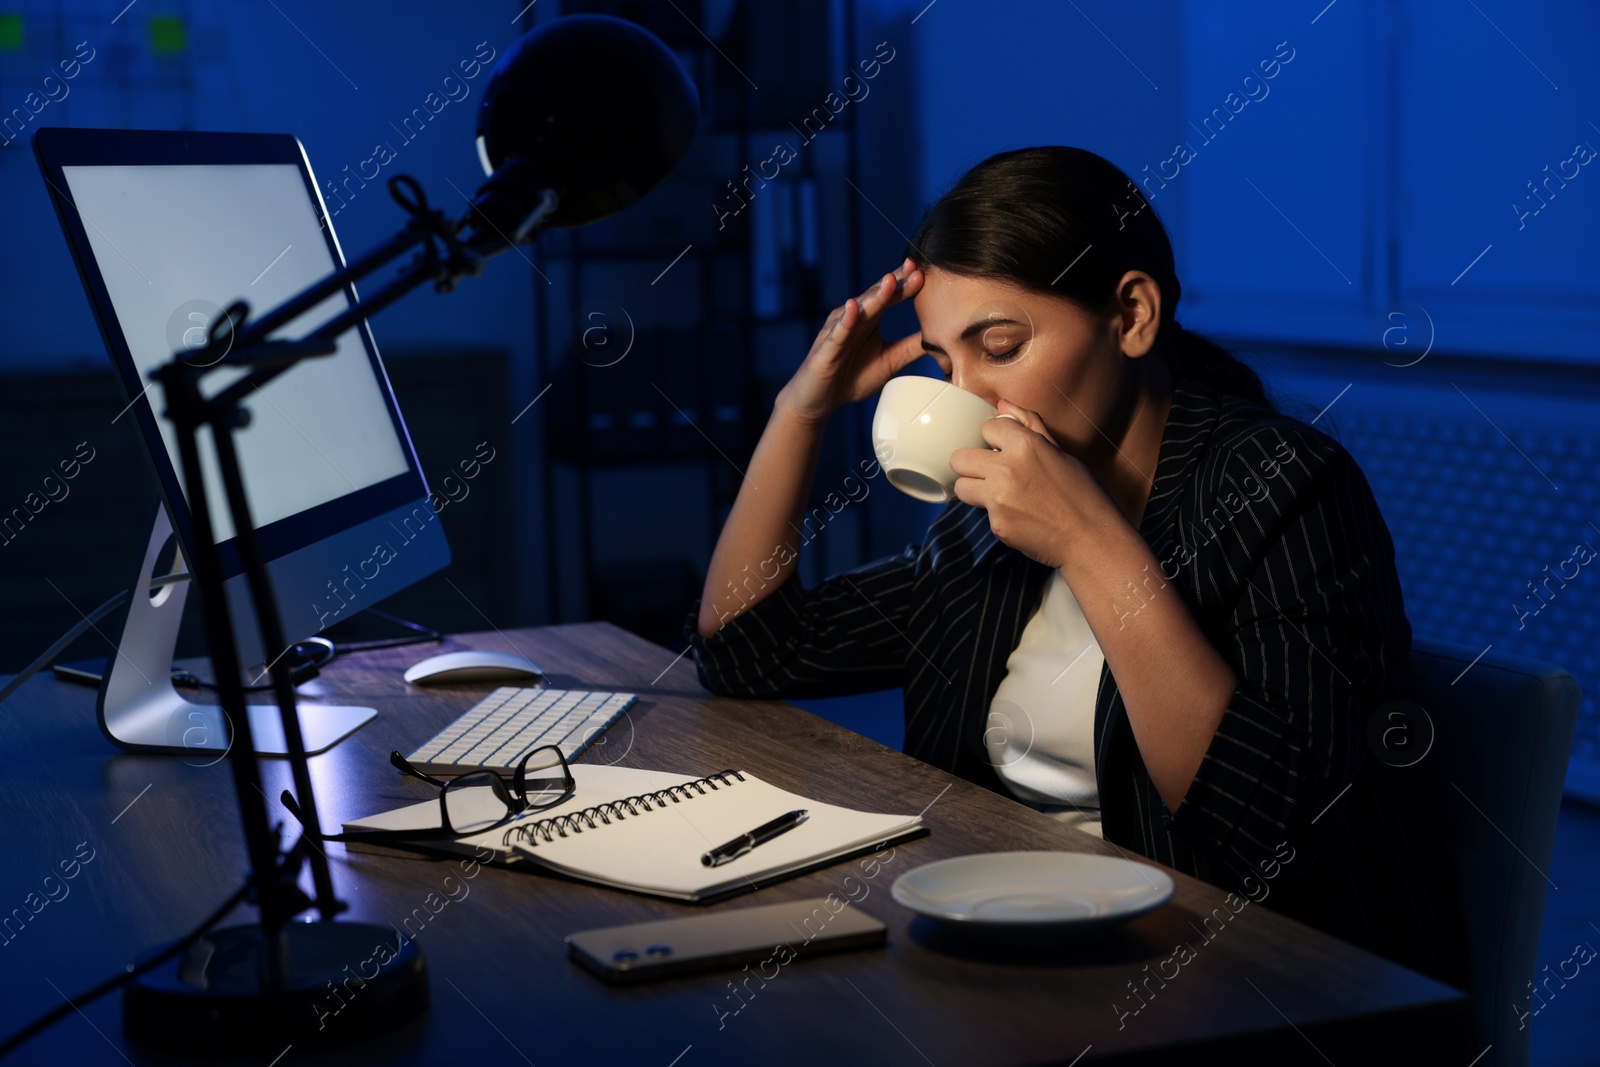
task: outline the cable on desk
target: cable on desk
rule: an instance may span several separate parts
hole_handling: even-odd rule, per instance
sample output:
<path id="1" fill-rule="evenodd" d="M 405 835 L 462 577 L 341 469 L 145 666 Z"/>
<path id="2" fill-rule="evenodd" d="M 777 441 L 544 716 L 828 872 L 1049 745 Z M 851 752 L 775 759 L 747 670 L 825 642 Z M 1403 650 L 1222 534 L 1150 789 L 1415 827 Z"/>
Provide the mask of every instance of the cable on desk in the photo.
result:
<path id="1" fill-rule="evenodd" d="M 200 925 L 169 947 L 137 965 L 130 964 L 120 973 L 73 998 L 68 998 L 64 1004 L 45 1013 L 0 1043 L 0 1058 L 5 1057 L 35 1036 L 75 1011 L 156 967 L 189 948 L 246 898 L 251 886 L 248 882 L 234 893 Z"/>
<path id="2" fill-rule="evenodd" d="M 317 676 L 322 668 L 340 656 L 350 653 L 407 646 L 430 642 L 442 642 L 446 635 L 440 631 L 398 617 L 375 608 L 366 608 L 364 612 L 417 632 L 423 636 L 387 638 L 355 642 L 337 643 L 325 637 L 315 636 L 296 643 L 290 665 L 293 683 L 297 686 Z M 217 685 L 186 670 L 174 670 L 174 684 L 214 690 Z M 243 686 L 245 692 L 265 691 L 273 688 L 272 682 Z M 320 649 L 317 653 L 310 652 L 308 646 Z"/>
<path id="3" fill-rule="evenodd" d="M 297 644 L 316 646 L 324 651 L 317 655 L 309 654 L 295 666 L 294 684 L 299 685 L 317 676 L 320 669 L 339 656 L 347 653 L 443 641 L 446 637 L 441 631 L 405 620 L 375 608 L 366 608 L 365 612 L 417 632 L 419 637 L 401 637 L 350 643 L 340 645 L 319 636 Z M 104 617 L 127 601 L 131 590 L 123 590 L 85 616 L 0 690 L 0 705 L 36 674 L 48 666 L 74 642 Z M 215 690 L 216 684 L 186 670 L 178 669 L 173 672 L 173 685 Z M 180 572 L 151 579 L 151 589 L 190 579 L 188 573 Z M 272 682 L 244 686 L 245 692 L 264 691 L 273 688 Z"/>
<path id="4" fill-rule="evenodd" d="M 351 652 L 406 646 L 428 642 L 442 642 L 446 636 L 443 632 L 401 618 L 376 608 L 364 608 L 364 613 L 372 615 L 424 635 L 419 637 L 401 637 L 335 644 L 335 656 Z"/>
<path id="5" fill-rule="evenodd" d="M 2 703 L 33 676 L 48 665 L 70 645 L 97 622 L 128 599 L 130 590 L 123 590 L 87 615 L 8 683 L 0 693 L 0 703 Z M 152 585 L 162 584 L 162 579 L 152 581 Z"/>

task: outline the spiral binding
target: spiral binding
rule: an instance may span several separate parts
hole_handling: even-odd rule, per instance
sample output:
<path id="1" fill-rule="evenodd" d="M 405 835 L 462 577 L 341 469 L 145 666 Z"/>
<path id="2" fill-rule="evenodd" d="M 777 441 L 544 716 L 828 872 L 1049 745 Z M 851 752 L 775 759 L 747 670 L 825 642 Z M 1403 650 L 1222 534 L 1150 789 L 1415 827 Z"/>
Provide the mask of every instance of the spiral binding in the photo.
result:
<path id="1" fill-rule="evenodd" d="M 719 780 L 723 786 L 732 786 L 731 778 L 741 782 L 746 779 L 738 770 L 726 769 L 707 776 L 664 789 L 605 803 L 563 815 L 548 817 L 507 829 L 502 838 L 502 846 L 510 848 L 514 840 L 528 847 L 535 847 L 540 839 L 546 842 L 601 825 L 611 825 L 613 815 L 618 822 L 630 815 L 637 816 L 645 812 L 665 807 L 668 801 L 675 804 L 707 793 L 707 788 L 716 792 Z"/>

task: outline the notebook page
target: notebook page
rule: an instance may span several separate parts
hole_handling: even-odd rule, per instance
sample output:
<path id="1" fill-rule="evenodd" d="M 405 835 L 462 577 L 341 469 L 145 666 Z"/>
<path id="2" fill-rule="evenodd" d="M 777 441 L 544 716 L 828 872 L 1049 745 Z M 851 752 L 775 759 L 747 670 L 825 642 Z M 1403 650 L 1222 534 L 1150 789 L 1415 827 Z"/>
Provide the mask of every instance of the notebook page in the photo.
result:
<path id="1" fill-rule="evenodd" d="M 918 816 L 876 814 L 825 804 L 782 790 L 743 771 L 743 782 L 730 776 L 730 784 L 677 802 L 651 803 L 651 810 L 617 819 L 546 841 L 542 835 L 529 842 L 513 837 L 513 848 L 530 859 L 575 875 L 623 887 L 688 898 L 749 883 L 896 836 L 919 824 Z M 702 854 L 796 808 L 809 812 L 806 822 L 729 863 L 713 868 L 702 865 Z"/>

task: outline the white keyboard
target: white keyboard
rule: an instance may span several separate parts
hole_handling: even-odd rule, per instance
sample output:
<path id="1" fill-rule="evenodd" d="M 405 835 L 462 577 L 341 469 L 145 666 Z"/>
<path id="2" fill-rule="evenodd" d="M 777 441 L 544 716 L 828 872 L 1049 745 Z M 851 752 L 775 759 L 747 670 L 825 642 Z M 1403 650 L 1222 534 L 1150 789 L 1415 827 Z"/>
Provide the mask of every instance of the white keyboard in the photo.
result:
<path id="1" fill-rule="evenodd" d="M 557 745 L 569 760 L 574 759 L 637 699 L 637 694 L 554 689 L 502 687 L 493 692 L 406 758 L 414 767 L 425 773 L 448 776 L 487 769 L 508 777 L 525 754 L 536 746 Z"/>

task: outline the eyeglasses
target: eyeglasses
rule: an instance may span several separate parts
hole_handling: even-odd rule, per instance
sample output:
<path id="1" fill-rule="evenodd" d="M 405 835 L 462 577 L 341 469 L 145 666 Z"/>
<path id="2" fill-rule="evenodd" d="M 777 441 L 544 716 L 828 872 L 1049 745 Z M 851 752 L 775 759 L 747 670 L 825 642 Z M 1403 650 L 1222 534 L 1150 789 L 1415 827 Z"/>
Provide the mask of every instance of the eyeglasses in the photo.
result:
<path id="1" fill-rule="evenodd" d="M 390 763 L 403 773 L 439 787 L 439 825 L 400 830 L 357 830 L 327 835 L 308 825 L 289 790 L 280 795 L 283 804 L 312 837 L 324 841 L 379 843 L 456 838 L 490 831 L 525 813 L 552 807 L 574 795 L 576 783 L 564 754 L 554 745 L 532 749 L 517 763 L 510 786 L 493 771 L 477 771 L 446 780 L 418 771 L 397 751 L 391 752 Z"/>

